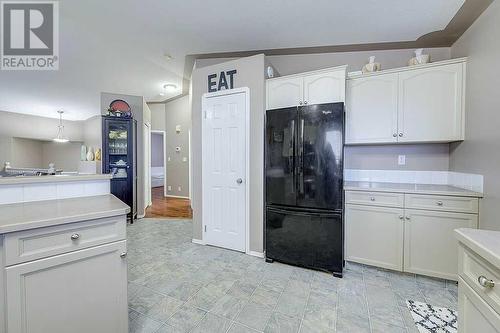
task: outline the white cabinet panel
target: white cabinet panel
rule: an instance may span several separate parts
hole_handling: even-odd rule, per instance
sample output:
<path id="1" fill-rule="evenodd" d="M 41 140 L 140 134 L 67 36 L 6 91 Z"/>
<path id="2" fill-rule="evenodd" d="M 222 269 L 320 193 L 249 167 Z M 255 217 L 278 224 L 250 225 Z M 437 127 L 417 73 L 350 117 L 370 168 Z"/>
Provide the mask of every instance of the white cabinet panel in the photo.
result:
<path id="1" fill-rule="evenodd" d="M 11 333 L 29 332 L 74 333 L 84 333 L 127 332 L 127 274 L 126 261 L 119 255 L 126 250 L 126 241 L 122 241 L 9 267 L 6 270 L 6 297 L 8 325 L 7 331 Z"/>
<path id="2" fill-rule="evenodd" d="M 346 143 L 388 143 L 397 142 L 397 136 L 398 130 L 397 126 L 398 106 L 398 73 L 380 75 L 363 78 L 352 79 L 347 82 L 346 111 Z"/>
<path id="3" fill-rule="evenodd" d="M 484 333 L 500 333 L 500 315 L 491 308 L 464 280 L 460 279 L 459 282 L 458 301 L 459 305 L 458 328 L 459 333 L 479 332 Z"/>
<path id="4" fill-rule="evenodd" d="M 406 71 L 399 73 L 399 100 L 398 105 L 399 113 L 398 118 L 399 138 L 400 142 L 446 141 L 461 140 L 463 139 L 463 64 L 458 63 Z"/>
<path id="5" fill-rule="evenodd" d="M 267 81 L 267 109 L 276 109 L 296 106 L 303 101 L 303 77 L 285 77 L 279 78 L 271 79 Z"/>
<path id="6" fill-rule="evenodd" d="M 346 248 L 346 259 L 352 261 L 386 268 L 401 271 L 403 267 L 403 209 L 375 207 L 348 204 L 345 208 Z"/>
<path id="7" fill-rule="evenodd" d="M 304 103 L 310 105 L 327 103 L 338 102 L 344 102 L 345 98 L 345 77 L 346 75 L 345 70 L 337 70 L 339 71 L 334 71 L 308 75 L 304 76 Z"/>
<path id="8" fill-rule="evenodd" d="M 457 280 L 457 274 L 458 252 L 457 247 L 458 243 L 454 237 L 454 229 L 461 228 L 477 228 L 477 215 L 431 211 L 406 209 L 405 211 L 404 242 L 404 271 L 414 273 L 428 275 L 453 280 Z"/>

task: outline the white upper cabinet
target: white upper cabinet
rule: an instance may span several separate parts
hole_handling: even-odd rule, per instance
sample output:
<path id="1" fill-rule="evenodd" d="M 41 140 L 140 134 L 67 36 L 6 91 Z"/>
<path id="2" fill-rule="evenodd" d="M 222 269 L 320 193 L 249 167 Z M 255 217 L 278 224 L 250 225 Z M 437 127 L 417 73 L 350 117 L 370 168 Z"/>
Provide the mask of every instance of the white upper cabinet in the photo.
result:
<path id="1" fill-rule="evenodd" d="M 276 109 L 296 106 L 303 101 L 302 94 L 303 96 L 303 81 L 302 77 L 283 77 L 270 80 L 268 80 L 267 85 L 267 109 Z"/>
<path id="2" fill-rule="evenodd" d="M 417 66 L 394 69 L 366 75 L 354 74 L 350 75 L 347 84 L 346 113 L 346 144 L 360 144 L 424 142 L 452 142 L 464 139 L 464 121 L 465 77 L 466 59 L 462 58 Z"/>
<path id="3" fill-rule="evenodd" d="M 345 88 L 346 66 L 343 66 L 324 70 L 286 76 L 271 79 L 267 80 L 267 109 L 276 109 L 304 105 L 308 105 L 339 102 L 345 102 Z"/>
<path id="4" fill-rule="evenodd" d="M 378 143 L 397 142 L 398 124 L 398 73 L 393 74 L 383 75 L 348 80 L 347 85 L 346 108 L 346 142 L 351 144 L 358 143 Z"/>
<path id="5" fill-rule="evenodd" d="M 399 133 L 403 134 L 398 141 L 405 142 L 438 141 L 454 141 L 463 139 L 462 123 L 463 97 L 463 65 L 459 63 L 404 72 L 399 74 Z"/>
<path id="6" fill-rule="evenodd" d="M 338 71 L 339 70 L 312 75 L 304 76 L 303 84 L 304 86 L 304 103 L 309 105 L 320 104 L 343 101 L 345 100 L 345 89 L 346 75 L 344 70 Z"/>

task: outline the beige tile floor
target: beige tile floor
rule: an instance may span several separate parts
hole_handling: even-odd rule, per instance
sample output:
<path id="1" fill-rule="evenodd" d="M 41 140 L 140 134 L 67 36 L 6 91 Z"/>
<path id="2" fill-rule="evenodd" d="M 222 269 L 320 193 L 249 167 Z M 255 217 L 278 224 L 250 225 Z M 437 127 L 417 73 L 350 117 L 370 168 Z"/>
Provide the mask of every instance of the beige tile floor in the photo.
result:
<path id="1" fill-rule="evenodd" d="M 206 333 L 219 332 L 243 333 L 248 332 L 357 332 L 418 332 L 404 303 L 407 298 L 453 309 L 457 308 L 457 285 L 453 282 L 387 271 L 357 264 L 347 263 L 344 279 L 337 279 L 328 274 L 277 263 L 269 264 L 262 259 L 228 250 L 191 243 L 192 225 L 191 220 L 174 220 L 144 219 L 128 226 L 129 300 L 129 332 L 202 332 Z"/>

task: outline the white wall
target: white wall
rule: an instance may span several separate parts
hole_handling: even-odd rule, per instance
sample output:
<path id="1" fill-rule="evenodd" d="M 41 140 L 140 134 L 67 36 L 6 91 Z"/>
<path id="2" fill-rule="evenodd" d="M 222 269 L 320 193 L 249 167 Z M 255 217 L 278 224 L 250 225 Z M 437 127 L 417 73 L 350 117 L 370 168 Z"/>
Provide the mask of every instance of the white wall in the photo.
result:
<path id="1" fill-rule="evenodd" d="M 464 142 L 451 145 L 450 170 L 460 172 L 480 174 L 484 176 L 484 197 L 481 201 L 480 212 L 480 228 L 500 230 L 500 221 L 498 217 L 500 212 L 500 133 L 499 129 L 500 119 L 499 94 L 500 90 L 500 44 L 499 40 L 500 32 L 500 1 L 494 1 L 452 47 L 451 52 L 453 57 L 468 56 L 467 70 L 466 103 L 466 119 L 465 138 Z"/>

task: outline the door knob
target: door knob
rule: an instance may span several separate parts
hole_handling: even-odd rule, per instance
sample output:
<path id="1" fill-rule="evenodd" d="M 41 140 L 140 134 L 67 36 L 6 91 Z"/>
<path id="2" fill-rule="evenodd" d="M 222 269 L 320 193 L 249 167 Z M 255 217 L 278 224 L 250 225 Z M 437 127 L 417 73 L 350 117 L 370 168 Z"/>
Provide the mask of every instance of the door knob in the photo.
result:
<path id="1" fill-rule="evenodd" d="M 495 286 L 495 282 L 492 280 L 487 279 L 485 276 L 481 276 L 478 278 L 478 282 L 482 287 L 487 288 L 493 288 Z"/>
<path id="2" fill-rule="evenodd" d="M 240 178 L 239 178 L 236 180 L 237 184 L 242 184 L 243 180 Z"/>
<path id="3" fill-rule="evenodd" d="M 126 258 L 127 254 L 127 252 L 122 252 L 120 255 L 121 258 Z"/>
<path id="4" fill-rule="evenodd" d="M 72 241 L 73 240 L 78 240 L 80 237 L 81 236 L 77 233 L 73 234 L 71 236 Z"/>

